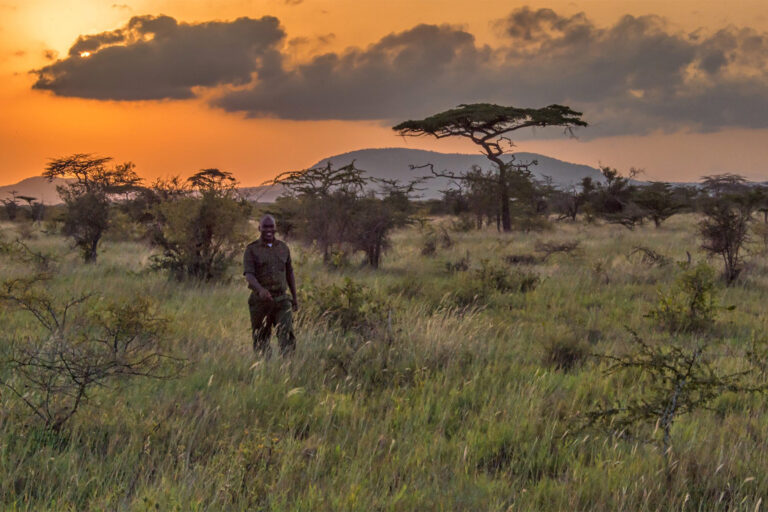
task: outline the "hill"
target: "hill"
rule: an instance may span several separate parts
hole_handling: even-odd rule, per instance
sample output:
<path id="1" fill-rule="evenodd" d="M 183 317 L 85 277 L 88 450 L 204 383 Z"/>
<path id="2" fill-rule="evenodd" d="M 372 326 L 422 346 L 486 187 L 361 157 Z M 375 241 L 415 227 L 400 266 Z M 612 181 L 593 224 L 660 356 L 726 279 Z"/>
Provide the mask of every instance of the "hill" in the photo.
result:
<path id="1" fill-rule="evenodd" d="M 18 195 L 34 197 L 45 204 L 58 204 L 62 202 L 56 190 L 56 186 L 65 184 L 67 180 L 56 178 L 51 182 L 47 179 L 41 176 L 35 176 L 23 180 L 15 184 L 3 186 L 0 186 L 0 200 L 11 198 L 14 191 Z"/>
<path id="2" fill-rule="evenodd" d="M 364 149 L 341 154 L 322 159 L 311 167 L 324 166 L 330 161 L 334 166 L 342 166 L 354 161 L 357 167 L 366 171 L 369 176 L 377 178 L 397 179 L 404 183 L 417 177 L 431 174 L 428 169 L 410 169 L 411 164 L 417 166 L 431 163 L 437 171 L 447 170 L 457 172 L 469 170 L 474 164 L 488 171 L 493 166 L 483 155 L 460 154 L 452 154 L 404 148 L 382 148 L 378 149 Z M 531 167 L 535 177 L 540 180 L 547 176 L 551 177 L 556 186 L 565 187 L 576 184 L 584 177 L 588 176 L 599 181 L 602 176 L 597 169 L 584 165 L 574 164 L 538 154 L 521 152 L 515 155 L 515 161 L 525 163 L 537 160 L 539 164 Z M 447 178 L 433 178 L 423 184 L 422 198 L 428 199 L 440 197 L 440 191 L 451 186 Z M 252 198 L 265 202 L 272 202 L 282 191 L 277 187 L 251 187 L 243 190 Z M 511 154 L 506 161 L 511 160 Z"/>
<path id="3" fill-rule="evenodd" d="M 354 161 L 357 167 L 366 171 L 367 175 L 376 178 L 396 179 L 404 183 L 417 177 L 431 174 L 428 169 L 410 169 L 411 165 L 433 164 L 436 170 L 465 171 L 476 165 L 486 170 L 491 169 L 491 164 L 483 155 L 459 154 L 452 154 L 404 148 L 360 149 L 359 150 L 328 157 L 317 162 L 310 167 L 325 165 L 330 161 L 334 166 L 342 166 Z M 596 180 L 601 180 L 601 174 L 596 168 L 567 162 L 535 153 L 516 153 L 516 161 L 525 163 L 537 160 L 539 164 L 531 167 L 535 177 L 540 180 L 547 176 L 551 177 L 556 186 L 565 187 L 576 184 L 584 177 L 589 176 Z M 41 199 L 47 204 L 56 204 L 61 202 L 56 191 L 56 185 L 63 184 L 66 180 L 57 179 L 51 182 L 40 176 L 25 179 L 18 183 L 0 187 L 0 200 L 10 197 L 12 191 Z M 246 187 L 241 190 L 250 198 L 264 202 L 273 202 L 283 190 L 279 187 Z M 449 180 L 444 178 L 434 178 L 424 182 L 422 195 L 424 199 L 440 198 L 440 191 L 450 187 Z"/>

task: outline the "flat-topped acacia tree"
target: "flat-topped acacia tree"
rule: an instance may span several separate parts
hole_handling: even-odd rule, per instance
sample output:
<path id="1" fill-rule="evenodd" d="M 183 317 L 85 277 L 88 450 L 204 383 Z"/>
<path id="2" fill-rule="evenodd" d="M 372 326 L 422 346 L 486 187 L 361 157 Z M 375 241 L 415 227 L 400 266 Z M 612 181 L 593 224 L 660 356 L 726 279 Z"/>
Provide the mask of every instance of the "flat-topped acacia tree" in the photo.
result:
<path id="1" fill-rule="evenodd" d="M 494 163 L 498 171 L 495 182 L 498 189 L 503 231 L 511 231 L 510 200 L 510 185 L 509 174 L 517 167 L 511 162 L 506 162 L 501 158 L 504 153 L 504 144 L 512 145 L 507 134 L 520 129 L 530 127 L 562 126 L 569 130 L 574 127 L 587 126 L 586 122 L 581 119 L 582 112 L 572 111 L 569 107 L 555 104 L 537 109 L 506 106 L 484 103 L 463 104 L 455 108 L 433 115 L 422 120 L 411 120 L 395 125 L 392 129 L 404 136 L 417 136 L 430 135 L 436 138 L 457 137 L 464 137 L 469 139 L 480 147 L 485 156 Z"/>

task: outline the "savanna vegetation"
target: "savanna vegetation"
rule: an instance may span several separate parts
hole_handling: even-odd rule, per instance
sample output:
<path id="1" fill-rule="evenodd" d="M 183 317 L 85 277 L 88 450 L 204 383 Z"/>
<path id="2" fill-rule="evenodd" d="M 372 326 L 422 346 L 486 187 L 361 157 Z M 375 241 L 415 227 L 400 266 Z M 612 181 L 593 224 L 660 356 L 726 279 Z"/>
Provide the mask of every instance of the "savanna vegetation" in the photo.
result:
<path id="1" fill-rule="evenodd" d="M 602 178 L 567 190 L 533 180 L 528 168 L 503 165 L 504 187 L 519 183 L 507 214 L 499 204 L 498 173 L 489 177 L 474 169 L 439 201 L 416 201 L 417 184 L 372 183 L 353 165 L 328 167 L 280 176 L 289 193 L 273 205 L 252 204 L 239 197 L 232 175 L 214 168 L 148 185 L 134 181 L 100 189 L 75 181 L 63 206 L 45 209 L 46 219 L 32 223 L 22 204 L 0 227 L 0 503 L 12 510 L 758 510 L 768 491 L 767 327 L 768 269 L 763 190 L 732 177 L 707 177 L 702 186 L 642 185 L 606 166 Z M 278 230 L 291 246 L 302 306 L 296 319 L 297 351 L 289 357 L 261 360 L 251 350 L 245 285 L 238 262 L 243 242 L 257 237 L 257 219 L 267 211 L 278 216 Z M 76 224 L 78 208 L 107 208 L 96 244 L 83 246 Z M 131 166 L 106 167 L 101 170 L 127 176 Z"/>

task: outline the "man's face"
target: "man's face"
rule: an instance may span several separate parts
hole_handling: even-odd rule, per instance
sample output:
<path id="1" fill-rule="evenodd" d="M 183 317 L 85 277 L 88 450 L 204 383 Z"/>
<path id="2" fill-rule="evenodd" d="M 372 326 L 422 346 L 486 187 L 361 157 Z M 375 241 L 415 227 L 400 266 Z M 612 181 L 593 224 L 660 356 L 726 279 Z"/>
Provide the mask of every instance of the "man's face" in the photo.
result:
<path id="1" fill-rule="evenodd" d="M 270 243 L 274 241 L 275 237 L 275 233 L 276 227 L 274 221 L 268 218 L 263 220 L 260 224 L 260 229 L 261 237 L 264 242 Z"/>

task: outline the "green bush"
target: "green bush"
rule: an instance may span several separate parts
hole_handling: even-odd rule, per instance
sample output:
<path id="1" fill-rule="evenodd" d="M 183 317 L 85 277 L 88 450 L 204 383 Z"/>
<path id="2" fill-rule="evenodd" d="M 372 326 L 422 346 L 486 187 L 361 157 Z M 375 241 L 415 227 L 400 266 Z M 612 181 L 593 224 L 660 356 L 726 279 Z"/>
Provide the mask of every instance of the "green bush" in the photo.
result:
<path id="1" fill-rule="evenodd" d="M 200 197 L 190 196 L 163 202 L 157 206 L 157 216 L 160 220 L 154 228 L 153 241 L 163 249 L 162 254 L 153 256 L 154 267 L 168 270 L 176 279 L 193 278 L 204 280 L 213 280 L 221 278 L 235 258 L 242 253 L 242 248 L 247 236 L 249 206 L 229 195 L 215 191 L 204 191 Z"/>
<path id="2" fill-rule="evenodd" d="M 554 336 L 547 339 L 543 345 L 543 362 L 546 366 L 550 366 L 563 371 L 570 371 L 583 363 L 589 355 L 589 348 L 586 342 L 574 334 L 565 336 Z"/>
<path id="3" fill-rule="evenodd" d="M 321 287 L 306 285 L 302 287 L 301 292 L 304 296 L 302 301 L 305 305 L 305 311 L 309 316 L 324 318 L 333 327 L 345 331 L 351 331 L 364 332 L 372 330 L 384 323 L 388 313 L 388 308 L 386 302 L 382 300 L 369 288 L 346 277 L 341 285 L 334 284 L 327 287 Z"/>
<path id="4" fill-rule="evenodd" d="M 513 292 L 525 293 L 533 290 L 537 287 L 541 280 L 537 273 L 517 270 L 511 272 L 504 266 L 491 263 L 490 260 L 483 259 L 480 261 L 481 267 L 475 271 L 475 277 L 482 285 L 483 289 L 494 290 L 504 293 Z"/>
<path id="5" fill-rule="evenodd" d="M 688 269 L 686 264 L 680 265 L 685 269 L 668 292 L 659 291 L 658 304 L 651 310 L 647 316 L 653 319 L 660 326 L 671 332 L 689 332 L 705 330 L 714 324 L 717 310 L 717 301 L 715 295 L 715 272 L 708 264 L 702 263 Z"/>

